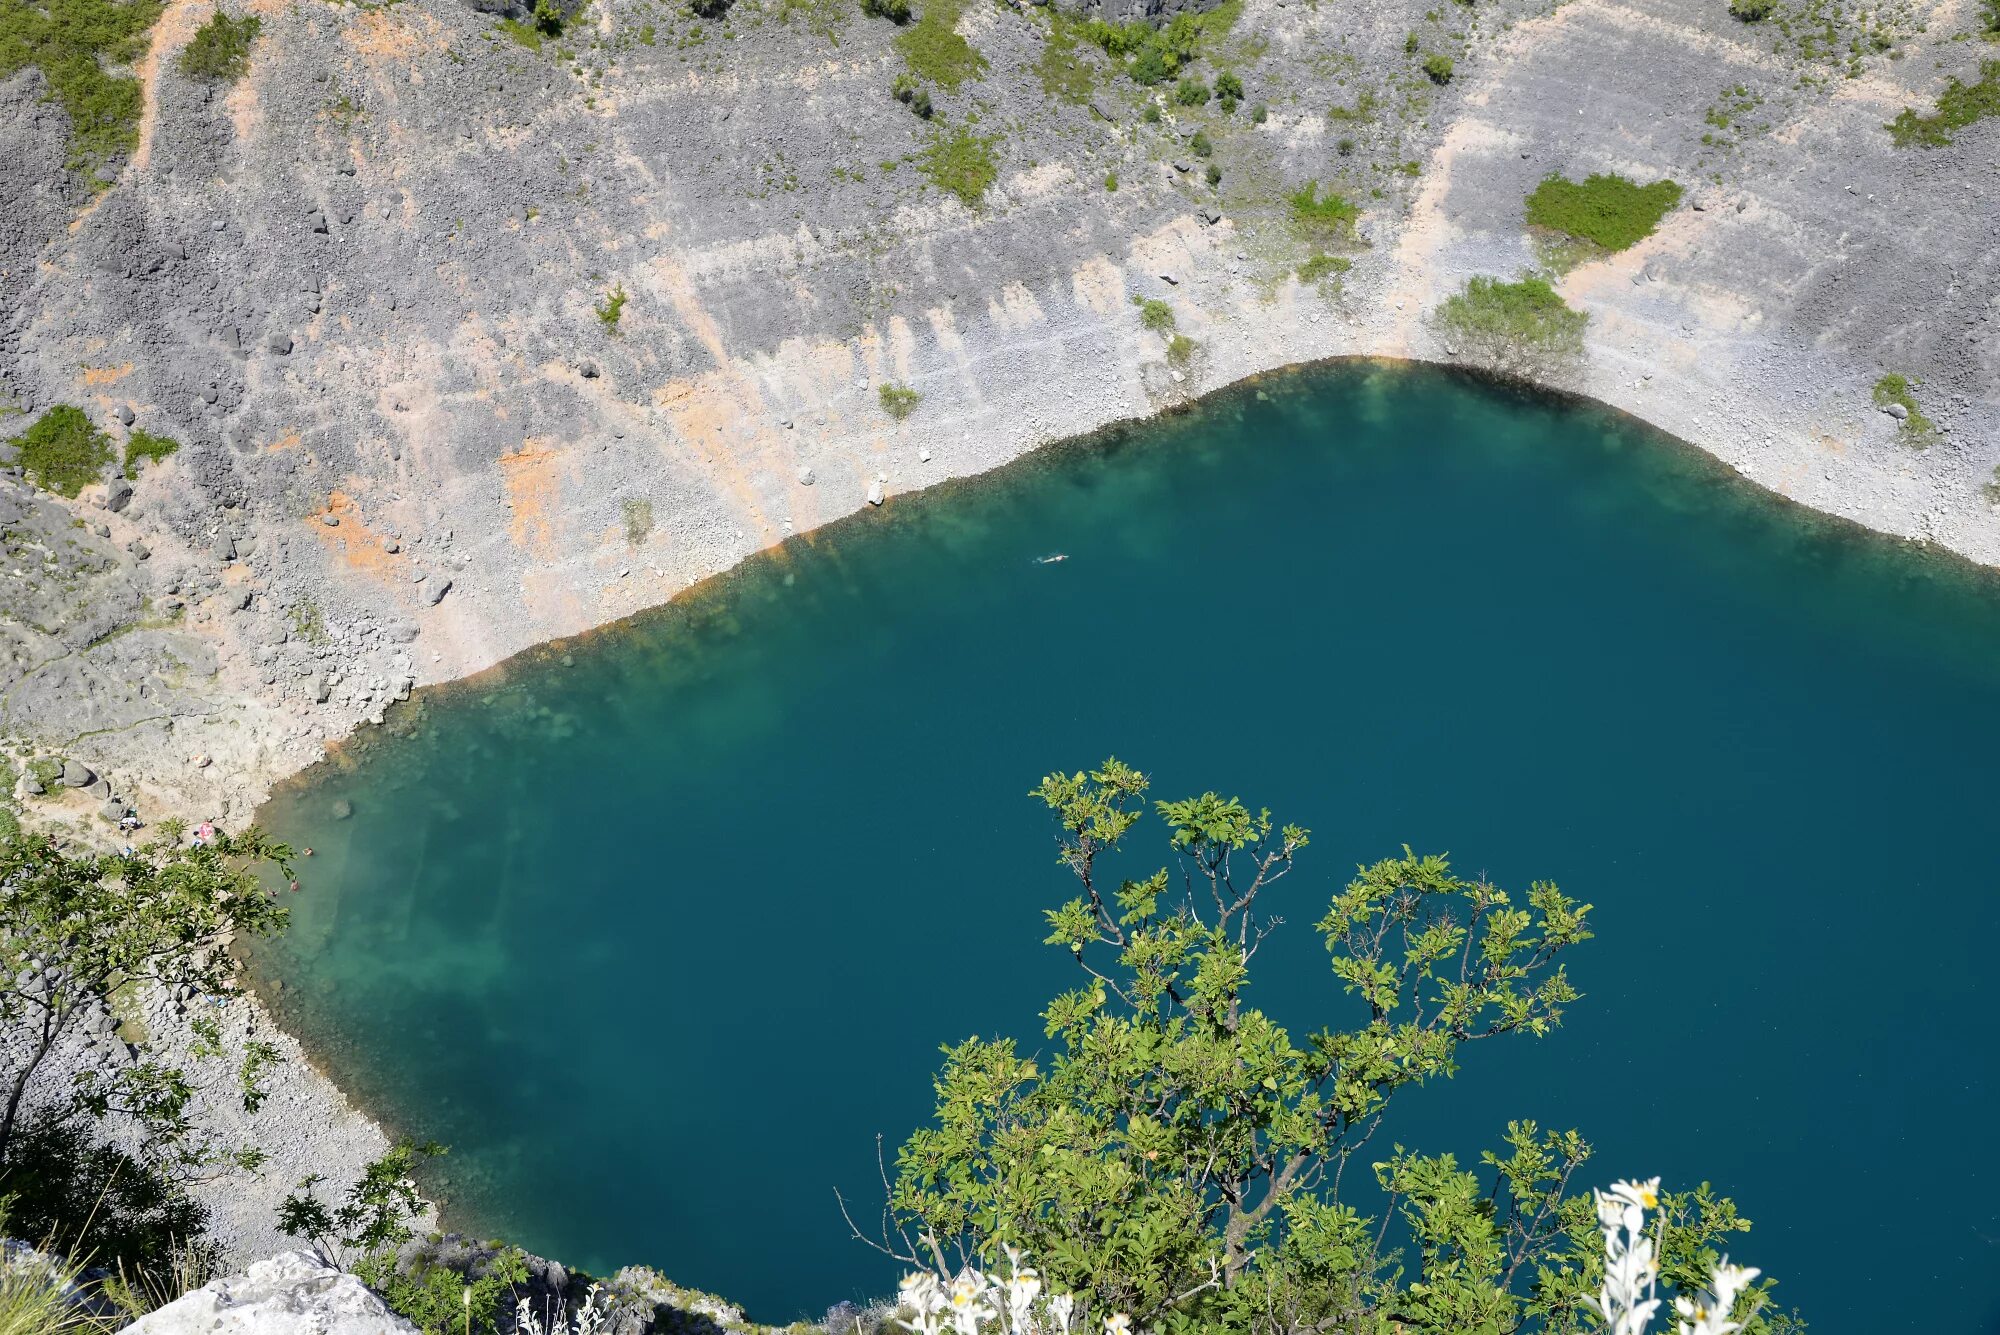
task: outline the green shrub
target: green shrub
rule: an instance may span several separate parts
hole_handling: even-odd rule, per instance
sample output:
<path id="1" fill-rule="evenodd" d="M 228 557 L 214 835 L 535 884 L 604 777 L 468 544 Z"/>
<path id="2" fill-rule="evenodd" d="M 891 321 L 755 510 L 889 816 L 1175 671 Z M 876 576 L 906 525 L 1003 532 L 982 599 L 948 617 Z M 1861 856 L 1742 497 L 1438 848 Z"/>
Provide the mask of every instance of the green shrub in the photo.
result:
<path id="1" fill-rule="evenodd" d="M 1213 144 L 1204 131 L 1197 130 L 1189 142 L 1189 149 L 1198 157 L 1206 158 L 1212 155 L 1214 151 Z"/>
<path id="2" fill-rule="evenodd" d="M 1190 107 L 1205 105 L 1210 99 L 1211 93 L 1207 84 L 1201 78 L 1185 77 L 1179 81 L 1175 91 L 1175 99 L 1178 105 Z"/>
<path id="3" fill-rule="evenodd" d="M 1337 105 L 1330 107 L 1327 114 L 1330 120 L 1352 123 L 1373 121 L 1377 108 L 1377 100 L 1372 90 L 1364 89 L 1359 93 L 1353 106 L 1349 107 Z"/>
<path id="4" fill-rule="evenodd" d="M 1338 279 L 1351 269 L 1352 261 L 1346 257 L 1316 253 L 1299 266 L 1296 272 L 1300 282 L 1308 285 L 1323 284 Z"/>
<path id="5" fill-rule="evenodd" d="M 881 407 L 896 421 L 906 420 L 921 400 L 922 395 L 911 387 L 885 383 L 879 387 L 878 394 Z"/>
<path id="6" fill-rule="evenodd" d="M 1231 71 L 1223 71 L 1217 75 L 1215 82 L 1215 95 L 1221 110 L 1226 114 L 1232 114 L 1240 103 L 1244 96 L 1244 87 L 1239 77 Z"/>
<path id="7" fill-rule="evenodd" d="M 39 757 L 29 763 L 26 767 L 27 772 L 34 777 L 44 790 L 52 792 L 60 785 L 63 768 L 62 760 L 54 757 Z"/>
<path id="8" fill-rule="evenodd" d="M 909 0 L 861 0 L 861 9 L 864 14 L 875 17 L 886 18 L 899 25 L 907 23 L 911 19 L 912 11 Z"/>
<path id="9" fill-rule="evenodd" d="M 1336 153 L 1342 157 L 1347 157 L 1352 155 L 1356 147 L 1356 142 L 1351 136 L 1343 136 L 1336 141 Z"/>
<path id="10" fill-rule="evenodd" d="M 1403 48 L 1406 54 L 1411 55 L 1417 54 L 1420 48 L 1420 39 L 1418 34 L 1413 30 L 1407 33 Z"/>
<path id="11" fill-rule="evenodd" d="M 621 504 L 623 525 L 629 545 L 636 547 L 644 541 L 653 528 L 653 510 L 649 499 L 628 496 Z"/>
<path id="12" fill-rule="evenodd" d="M 1775 0 L 1729 0 L 1729 11 L 1731 15 L 1746 23 L 1760 21 L 1770 16 L 1775 10 Z"/>
<path id="13" fill-rule="evenodd" d="M 1219 186 L 1223 175 L 1221 168 L 1211 161 L 1205 169 L 1205 181 L 1211 187 Z"/>
<path id="14" fill-rule="evenodd" d="M 1582 334 L 1588 322 L 1588 314 L 1572 309 L 1544 278 L 1532 276 L 1510 283 L 1487 277 L 1470 278 L 1464 290 L 1442 303 L 1435 314 L 1438 325 L 1474 344 L 1477 350 L 1495 356 L 1525 354 L 1538 357 L 1569 357 L 1582 354 Z"/>
<path id="15" fill-rule="evenodd" d="M 218 9 L 197 32 L 180 54 L 177 64 L 186 76 L 209 82 L 234 82 L 247 70 L 250 46 L 261 30 L 261 20 L 253 15 L 233 20 Z"/>
<path id="16" fill-rule="evenodd" d="M 1954 76 L 1938 99 L 1936 110 L 1931 116 L 1919 116 L 1914 109 L 1907 108 L 1886 126 L 1896 146 L 1944 147 L 1953 143 L 1953 133 L 1987 117 L 2000 116 L 2000 60 L 1985 60 L 1981 66 L 1981 79 L 1975 84 L 1966 84 Z"/>
<path id="17" fill-rule="evenodd" d="M 2000 38 L 2000 0 L 1982 0 L 1982 13 L 1981 18 L 1983 35 L 1990 39 Z"/>
<path id="18" fill-rule="evenodd" d="M 1433 83 L 1442 86 L 1450 83 L 1454 73 L 1454 62 L 1452 58 L 1441 54 L 1433 53 L 1424 60 L 1422 67 L 1425 74 Z"/>
<path id="19" fill-rule="evenodd" d="M 1250 119 L 1255 124 L 1264 124 L 1268 117 L 1268 109 L 1265 103 L 1259 101 L 1250 108 Z"/>
<path id="20" fill-rule="evenodd" d="M 1133 304 L 1139 308 L 1141 325 L 1146 329 L 1164 336 L 1176 328 L 1176 317 L 1170 305 L 1164 301 L 1140 297 L 1135 293 L 1132 298 Z"/>
<path id="21" fill-rule="evenodd" d="M 1084 26 L 1083 35 L 1115 59 L 1125 60 L 1128 75 L 1143 86 L 1153 86 L 1178 77 L 1186 66 L 1200 58 L 1204 43 L 1233 24 L 1241 9 L 1240 3 L 1226 3 L 1199 15 L 1185 12 L 1176 15 L 1164 25 L 1156 28 L 1141 19 L 1115 24 L 1094 20 Z"/>
<path id="22" fill-rule="evenodd" d="M 896 37 L 895 42 L 912 74 L 943 89 L 954 92 L 966 82 L 979 77 L 988 69 L 988 62 L 955 30 L 961 11 L 961 0 L 928 0 L 918 21 Z"/>
<path id="23" fill-rule="evenodd" d="M 61 105 L 69 120 L 69 170 L 88 173 L 130 152 L 135 144 L 142 98 L 137 78 L 110 74 L 108 70 L 131 65 L 144 52 L 146 35 L 164 8 L 160 0 L 0 0 L 0 80 L 30 65 L 41 68 L 52 98 Z"/>
<path id="24" fill-rule="evenodd" d="M 122 474 L 128 480 L 137 480 L 141 461 L 161 461 L 173 455 L 179 447 L 176 441 L 135 428 L 128 433 L 121 463 Z"/>
<path id="25" fill-rule="evenodd" d="M 956 196 L 969 207 L 977 205 L 990 185 L 998 178 L 998 164 L 994 149 L 998 136 L 980 137 L 968 128 L 960 126 L 948 133 L 934 131 L 932 139 L 918 158 L 918 168 L 932 184 Z"/>
<path id="26" fill-rule="evenodd" d="M 1113 172 L 1108 172 L 1104 180 L 1105 189 L 1109 192 L 1116 192 L 1119 187 L 1119 183 L 1117 175 Z"/>
<path id="27" fill-rule="evenodd" d="M 418 1259 L 400 1266 L 393 1251 L 385 1250 L 369 1255 L 354 1266 L 354 1274 L 381 1296 L 385 1303 L 426 1335 L 460 1335 L 464 1331 L 496 1332 L 501 1311 L 514 1305 L 516 1286 L 525 1284 L 529 1276 L 523 1252 L 508 1248 L 483 1266 L 483 1272 L 468 1276 L 434 1261 Z"/>
<path id="28" fill-rule="evenodd" d="M 898 75 L 892 84 L 892 95 L 907 106 L 922 119 L 930 119 L 935 112 L 929 93 L 919 84 L 915 78 L 906 72 Z"/>
<path id="29" fill-rule="evenodd" d="M 690 13 L 696 17 L 706 19 L 716 19 L 722 17 L 730 7 L 732 0 L 689 0 L 688 7 Z M 538 13 L 543 0 L 538 0 L 537 8 Z"/>
<path id="30" fill-rule="evenodd" d="M 1652 234 L 1665 214 L 1678 204 L 1684 192 L 1675 181 L 1664 179 L 1643 187 L 1618 174 L 1594 174 L 1580 184 L 1553 173 L 1539 184 L 1525 202 L 1528 223 L 1586 241 L 1607 251 L 1623 250 Z"/>
<path id="31" fill-rule="evenodd" d="M 1167 339 L 1165 351 L 1166 359 L 1171 366 L 1183 369 L 1189 365 L 1198 346 L 1197 342 L 1185 334 L 1176 332 Z"/>
<path id="32" fill-rule="evenodd" d="M 1158 125 L 1163 119 L 1163 115 L 1157 103 L 1148 102 L 1142 114 L 1141 118 L 1144 123 Z"/>
<path id="33" fill-rule="evenodd" d="M 82 409 L 69 405 L 54 406 L 11 443 L 19 450 L 19 462 L 28 476 L 45 489 L 73 499 L 84 486 L 97 480 L 113 456 L 109 439 L 93 427 Z"/>
<path id="34" fill-rule="evenodd" d="M 1309 181 L 1289 197 L 1292 221 L 1297 228 L 1310 234 L 1345 237 L 1350 236 L 1361 209 L 1341 195 L 1330 191 L 1324 197 L 1318 196 L 1318 182 Z"/>
<path id="35" fill-rule="evenodd" d="M 627 301 L 628 297 L 621 283 L 608 293 L 604 301 L 593 309 L 603 328 L 609 333 L 617 334 L 622 316 L 622 311 Z"/>
<path id="36" fill-rule="evenodd" d="M 1900 406 L 1906 411 L 1899 423 L 1899 431 L 1906 442 L 1921 446 L 1927 444 L 1934 433 L 1935 425 L 1920 409 L 1914 394 L 1915 387 L 1920 383 L 1896 372 L 1883 375 L 1875 384 L 1872 393 L 1873 402 L 1881 407 Z"/>

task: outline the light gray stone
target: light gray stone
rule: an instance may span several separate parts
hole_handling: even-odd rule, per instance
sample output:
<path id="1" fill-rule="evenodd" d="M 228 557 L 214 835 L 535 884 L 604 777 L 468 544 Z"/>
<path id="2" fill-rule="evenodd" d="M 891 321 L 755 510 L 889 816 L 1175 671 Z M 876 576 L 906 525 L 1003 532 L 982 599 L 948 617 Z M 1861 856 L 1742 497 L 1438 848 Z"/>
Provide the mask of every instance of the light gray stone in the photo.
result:
<path id="1" fill-rule="evenodd" d="M 219 1279 L 151 1312 L 126 1328 L 128 1335 L 408 1335 L 416 1329 L 393 1312 L 357 1278 L 323 1265 L 302 1253 L 289 1252 L 252 1264 L 244 1274 Z"/>

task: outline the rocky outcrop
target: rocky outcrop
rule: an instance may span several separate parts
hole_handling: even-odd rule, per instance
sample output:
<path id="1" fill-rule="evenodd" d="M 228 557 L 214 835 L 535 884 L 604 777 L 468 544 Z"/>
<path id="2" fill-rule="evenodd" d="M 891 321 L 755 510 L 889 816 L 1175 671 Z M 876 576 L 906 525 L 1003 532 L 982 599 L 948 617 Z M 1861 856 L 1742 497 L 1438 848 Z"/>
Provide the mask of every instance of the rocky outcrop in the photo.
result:
<path id="1" fill-rule="evenodd" d="M 416 1328 L 392 1311 L 357 1278 L 327 1266 L 304 1254 L 292 1251 L 252 1264 L 245 1273 L 212 1282 L 156 1310 L 127 1328 L 131 1335 L 413 1335 Z"/>

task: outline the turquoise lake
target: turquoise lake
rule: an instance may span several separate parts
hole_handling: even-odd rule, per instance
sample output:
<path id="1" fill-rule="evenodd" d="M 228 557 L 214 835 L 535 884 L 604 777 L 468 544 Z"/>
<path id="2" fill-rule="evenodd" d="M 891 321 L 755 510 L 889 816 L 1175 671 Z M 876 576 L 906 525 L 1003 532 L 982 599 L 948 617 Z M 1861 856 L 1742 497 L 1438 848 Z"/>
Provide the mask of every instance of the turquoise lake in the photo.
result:
<path id="1" fill-rule="evenodd" d="M 1569 966 L 1586 995 L 1554 1036 L 1478 1045 L 1456 1081 L 1408 1093 L 1379 1138 L 1475 1161 L 1514 1117 L 1579 1128 L 1599 1147 L 1587 1180 L 1659 1174 L 1672 1186 L 1712 1180 L 1757 1224 L 1733 1249 L 1822 1331 L 2000 1332 L 2000 1173 L 1990 1148 L 2000 1076 L 1993 941 L 2000 922 L 2000 586 L 1981 572 L 1798 511 L 1628 418 L 1422 369 L 1343 363 L 1238 386 L 1191 412 L 1049 450 L 997 474 L 891 503 L 753 561 L 672 606 L 430 694 L 273 799 L 263 818 L 278 836 L 312 847 L 289 935 L 256 954 L 267 995 L 345 1089 L 398 1130 L 451 1145 L 429 1181 L 453 1224 L 597 1271 L 639 1261 L 778 1322 L 893 1289 L 894 1271 L 849 1236 L 833 1197 L 879 1206 L 874 1154 L 926 1119 L 939 1045 L 980 1032 L 1041 1044 L 1040 1006 L 1072 977 L 1040 918 L 1071 892 L 1030 785 L 1113 754 L 1152 773 L 1159 797 L 1219 788 L 1314 829 L 1313 848 L 1272 908 L 1290 920 L 1259 954 L 1259 1003 L 1299 1031 L 1355 1015 L 1310 927 L 1355 865 L 1412 844 L 1516 890 L 1541 877 L 1596 905 L 1596 933 Z"/>

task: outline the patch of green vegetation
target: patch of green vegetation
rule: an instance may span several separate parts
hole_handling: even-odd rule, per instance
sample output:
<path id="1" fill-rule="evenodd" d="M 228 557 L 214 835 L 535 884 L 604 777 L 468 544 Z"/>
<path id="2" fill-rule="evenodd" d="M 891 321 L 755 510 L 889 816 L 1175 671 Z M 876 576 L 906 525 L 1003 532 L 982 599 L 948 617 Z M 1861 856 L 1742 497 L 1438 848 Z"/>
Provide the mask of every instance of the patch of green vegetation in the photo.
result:
<path id="1" fill-rule="evenodd" d="M 192 78 L 215 83 L 234 83 L 248 68 L 250 47 L 261 30 L 261 20 L 255 16 L 232 19 L 218 8 L 196 33 L 179 55 L 177 63 L 182 73 Z"/>
<path id="2" fill-rule="evenodd" d="M 1928 444 L 1935 433 L 1935 423 L 1921 411 L 1913 391 L 1919 382 L 1897 373 L 1883 375 L 1875 384 L 1872 393 L 1873 402 L 1882 408 L 1899 407 L 1905 412 L 1899 421 L 1899 433 L 1905 441 L 1920 448 Z"/>
<path id="3" fill-rule="evenodd" d="M 32 776 L 45 792 L 53 792 L 60 786 L 63 769 L 63 761 L 57 757 L 43 756 L 30 761 L 25 768 L 28 774 Z"/>
<path id="4" fill-rule="evenodd" d="M 963 125 L 948 132 L 934 132 L 930 141 L 917 159 L 918 169 L 932 184 L 956 196 L 969 207 L 977 205 L 998 175 L 998 163 L 994 148 L 999 136 L 979 136 Z"/>
<path id="5" fill-rule="evenodd" d="M 330 642 L 323 611 L 314 599 L 307 596 L 289 610 L 289 619 L 292 632 L 305 642 L 314 645 L 322 645 Z"/>
<path id="6" fill-rule="evenodd" d="M 1775 0 L 1729 0 L 1728 8 L 1731 15 L 1746 23 L 1761 21 L 1771 16 L 1776 7 Z"/>
<path id="7" fill-rule="evenodd" d="M 1253 124 L 1261 125 L 1265 123 L 1268 118 L 1268 106 L 1261 101 L 1253 105 L 1250 110 L 1250 118 Z"/>
<path id="8" fill-rule="evenodd" d="M 1464 290 L 1443 302 L 1434 315 L 1440 327 L 1463 338 L 1488 353 L 1512 353 L 1567 357 L 1580 355 L 1588 314 L 1571 308 L 1544 277 L 1530 275 L 1512 283 L 1485 276 L 1470 278 Z"/>
<path id="9" fill-rule="evenodd" d="M 989 63 L 955 30 L 962 11 L 962 0 L 927 0 L 920 18 L 894 40 L 911 73 L 946 90 L 955 92 L 966 82 L 984 75 Z"/>
<path id="10" fill-rule="evenodd" d="M 127 480 L 138 480 L 141 461 L 161 461 L 173 455 L 179 449 L 178 442 L 134 427 L 129 433 L 123 452 L 120 471 Z"/>
<path id="11" fill-rule="evenodd" d="M 0 80 L 32 64 L 42 71 L 52 99 L 60 104 L 70 120 L 70 170 L 89 173 L 130 152 L 136 143 L 142 93 L 137 78 L 110 72 L 137 59 L 144 50 L 145 36 L 164 7 L 159 0 L 0 0 Z"/>
<path id="12" fill-rule="evenodd" d="M 1982 0 L 1981 29 L 1982 35 L 1990 40 L 2000 39 L 2000 0 Z"/>
<path id="13" fill-rule="evenodd" d="M 1449 84 L 1454 76 L 1454 62 L 1452 58 L 1442 54 L 1434 53 L 1427 56 L 1423 62 L 1422 68 L 1426 76 L 1435 84 L 1441 86 Z"/>
<path id="14" fill-rule="evenodd" d="M 1233 114 L 1244 97 L 1245 91 L 1240 77 L 1231 71 L 1224 70 L 1216 76 L 1214 90 L 1219 109 L 1226 114 Z"/>
<path id="15" fill-rule="evenodd" d="M 622 317 L 622 311 L 628 299 L 628 295 L 620 284 L 607 294 L 604 302 L 594 307 L 593 310 L 606 332 L 616 334 Z"/>
<path id="16" fill-rule="evenodd" d="M 1296 229 L 1309 235 L 1326 238 L 1348 239 L 1352 237 L 1355 223 L 1360 218 L 1361 208 L 1343 196 L 1330 190 L 1320 197 L 1318 181 L 1310 181 L 1288 197 L 1291 219 Z"/>
<path id="17" fill-rule="evenodd" d="M 1348 123 L 1363 123 L 1373 121 L 1377 108 L 1377 99 L 1373 90 L 1363 89 L 1357 96 L 1353 107 L 1336 105 L 1329 108 L 1327 114 L 1330 120 Z"/>
<path id="18" fill-rule="evenodd" d="M 1198 129 L 1189 141 L 1190 151 L 1199 157 L 1206 158 L 1211 156 L 1215 150 L 1213 144 L 1204 131 Z"/>
<path id="19" fill-rule="evenodd" d="M 1664 216 L 1681 201 L 1683 193 L 1681 185 L 1667 178 L 1644 186 L 1615 173 L 1591 175 L 1580 184 L 1555 173 L 1546 177 L 1526 199 L 1526 219 L 1531 225 L 1581 240 L 1608 253 L 1626 249 L 1653 233 Z"/>
<path id="20" fill-rule="evenodd" d="M 1315 253 L 1299 266 L 1296 271 L 1298 279 L 1302 284 L 1316 287 L 1323 295 L 1333 295 L 1338 289 L 1340 281 L 1352 266 L 1352 261 L 1346 257 Z"/>
<path id="21" fill-rule="evenodd" d="M 82 409 L 69 405 L 59 405 L 48 410 L 24 432 L 9 442 L 17 448 L 19 461 L 28 476 L 45 489 L 73 499 L 85 485 L 97 480 L 112 457 L 111 443 L 105 435 L 94 428 Z"/>
<path id="22" fill-rule="evenodd" d="M 641 544 L 653 528 L 653 510 L 650 500 L 645 498 L 629 497 L 622 502 L 622 516 L 624 529 L 629 545 L 636 547 Z"/>
<path id="23" fill-rule="evenodd" d="M 886 18 L 900 25 L 908 22 L 912 15 L 912 10 L 908 0 L 861 0 L 861 8 L 863 13 L 872 17 Z"/>
<path id="24" fill-rule="evenodd" d="M 1167 362 L 1173 367 L 1184 369 L 1191 363 L 1198 346 L 1197 342 L 1185 334 L 1177 332 L 1167 338 L 1165 352 Z"/>
<path id="25" fill-rule="evenodd" d="M 1086 103 L 1094 90 L 1095 82 L 1093 70 L 1084 56 L 1084 45 L 1079 39 L 1078 22 L 1062 11 L 1049 9 L 1050 26 L 1036 63 L 1036 71 L 1047 96 L 1078 105 Z"/>
<path id="26" fill-rule="evenodd" d="M 840 25 L 850 17 L 843 0 L 777 0 L 775 13 L 779 22 L 787 26 L 801 21 L 807 30 L 838 46 Z M 909 15 L 907 0 L 878 0 L 878 3 L 900 4 L 905 19 Z M 867 4 L 864 0 L 863 11 L 869 12 Z"/>
<path id="27" fill-rule="evenodd" d="M 1118 176 L 1113 172 L 1108 172 L 1104 180 L 1104 184 L 1106 191 L 1115 193 L 1119 187 Z"/>
<path id="28" fill-rule="evenodd" d="M 563 9 L 552 0 L 536 0 L 530 16 L 526 21 L 504 18 L 499 21 L 499 27 L 517 42 L 531 50 L 540 51 L 545 40 L 561 38 L 566 21 Z"/>
<path id="29" fill-rule="evenodd" d="M 1165 25 L 1155 26 L 1139 18 L 1115 24 L 1093 19 L 1082 29 L 1085 37 L 1122 64 L 1127 74 L 1140 84 L 1150 87 L 1177 78 L 1185 67 L 1199 59 L 1240 17 L 1243 0 L 1225 0 L 1224 4 L 1201 14 L 1185 12 L 1174 15 Z"/>
<path id="30" fill-rule="evenodd" d="M 878 394 L 881 408 L 897 421 L 906 420 L 922 398 L 919 392 L 907 386 L 885 383 L 879 387 Z"/>
<path id="31" fill-rule="evenodd" d="M 354 1273 L 379 1294 L 387 1306 L 411 1322 L 424 1335 L 458 1335 L 463 1330 L 498 1331 L 501 1311 L 515 1301 L 516 1286 L 524 1284 L 529 1276 L 523 1252 L 507 1248 L 484 1267 L 484 1273 L 472 1278 L 433 1260 L 419 1259 L 400 1265 L 393 1249 L 384 1248 L 362 1259 L 353 1267 Z"/>
<path id="32" fill-rule="evenodd" d="M 924 89 L 913 76 L 906 72 L 898 75 L 892 84 L 891 90 L 894 97 L 909 107 L 918 117 L 927 120 L 933 116 L 934 109 L 928 90 Z"/>
<path id="33" fill-rule="evenodd" d="M 2000 116 L 2000 58 L 1982 61 L 1980 81 L 1969 85 L 1954 76 L 1938 98 L 1935 113 L 1920 117 L 1913 108 L 1906 108 L 1887 126 L 1896 147 L 1943 147 L 1953 143 L 1953 133 L 1987 117 Z"/>
<path id="34" fill-rule="evenodd" d="M 1164 336 L 1176 328 L 1176 317 L 1170 305 L 1162 300 L 1146 298 L 1133 294 L 1132 303 L 1139 308 L 1142 327 Z"/>
<path id="35" fill-rule="evenodd" d="M 1206 82 L 1196 77 L 1182 77 L 1175 90 L 1175 100 L 1178 105 L 1189 107 L 1203 106 L 1210 100 L 1211 92 Z"/>

